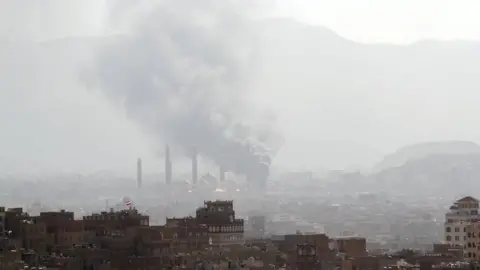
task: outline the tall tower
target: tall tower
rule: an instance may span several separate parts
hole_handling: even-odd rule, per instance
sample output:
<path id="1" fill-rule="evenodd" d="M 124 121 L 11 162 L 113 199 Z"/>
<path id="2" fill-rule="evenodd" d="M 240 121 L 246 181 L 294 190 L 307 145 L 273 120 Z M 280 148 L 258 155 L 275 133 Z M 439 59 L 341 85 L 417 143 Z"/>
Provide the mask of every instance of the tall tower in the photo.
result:
<path id="1" fill-rule="evenodd" d="M 172 164 L 170 156 L 170 149 L 167 143 L 165 153 L 165 183 L 167 184 L 171 184 L 172 180 Z"/>
<path id="2" fill-rule="evenodd" d="M 225 180 L 225 172 L 224 167 L 220 165 L 219 170 L 219 180 L 220 182 L 224 182 Z"/>
<path id="3" fill-rule="evenodd" d="M 192 184 L 197 184 L 198 176 L 198 168 L 197 153 L 196 148 L 193 148 L 192 151 Z"/>
<path id="4" fill-rule="evenodd" d="M 142 184 L 142 162 L 141 158 L 138 158 L 137 163 L 137 187 L 140 188 L 141 188 Z"/>

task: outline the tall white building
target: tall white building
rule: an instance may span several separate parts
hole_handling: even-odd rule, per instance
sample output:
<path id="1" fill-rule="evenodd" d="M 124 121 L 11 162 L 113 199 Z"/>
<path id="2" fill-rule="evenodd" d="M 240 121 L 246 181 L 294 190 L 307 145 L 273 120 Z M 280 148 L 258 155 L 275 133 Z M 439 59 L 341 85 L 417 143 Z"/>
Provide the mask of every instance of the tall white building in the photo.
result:
<path id="1" fill-rule="evenodd" d="M 444 230 L 445 234 L 444 241 L 452 245 L 459 245 L 464 246 L 467 241 L 467 226 L 472 223 L 480 221 L 479 208 L 479 201 L 472 197 L 468 196 L 454 202 L 445 216 Z"/>

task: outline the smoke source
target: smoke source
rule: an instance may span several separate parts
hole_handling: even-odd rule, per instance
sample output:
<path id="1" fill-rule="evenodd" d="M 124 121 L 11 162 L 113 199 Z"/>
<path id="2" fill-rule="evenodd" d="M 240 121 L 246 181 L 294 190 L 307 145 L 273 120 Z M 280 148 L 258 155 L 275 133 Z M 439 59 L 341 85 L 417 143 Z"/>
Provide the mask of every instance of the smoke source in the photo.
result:
<path id="1" fill-rule="evenodd" d="M 255 54 L 257 48 L 253 21 L 249 20 L 246 10 L 250 7 L 245 2 L 225 0 L 167 0 L 160 3 L 144 15 L 129 35 L 117 38 L 100 51 L 95 64 L 95 81 L 98 87 L 119 104 L 123 104 L 129 117 L 140 125 L 146 132 L 153 133 L 159 138 L 184 149 L 187 154 L 193 145 L 201 155 L 209 158 L 227 170 L 252 177 L 265 179 L 268 175 L 272 152 L 268 147 L 270 130 L 257 135 L 256 128 L 246 125 L 242 118 L 242 110 L 249 110 L 251 107 L 247 100 L 250 83 L 253 79 Z"/>

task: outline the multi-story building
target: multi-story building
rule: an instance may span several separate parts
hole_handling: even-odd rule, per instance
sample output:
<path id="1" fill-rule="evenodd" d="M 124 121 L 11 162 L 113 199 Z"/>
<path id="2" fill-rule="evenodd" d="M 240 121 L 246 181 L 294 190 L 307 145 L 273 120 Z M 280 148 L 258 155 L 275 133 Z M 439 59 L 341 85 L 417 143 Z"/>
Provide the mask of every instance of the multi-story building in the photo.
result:
<path id="1" fill-rule="evenodd" d="M 33 217 L 36 223 L 42 223 L 45 225 L 47 240 L 47 248 L 50 250 L 56 246 L 62 244 L 64 239 L 63 233 L 66 231 L 66 227 L 69 226 L 69 223 L 74 221 L 74 213 L 68 211 L 62 210 L 58 212 L 43 212 L 37 217 Z"/>
<path id="2" fill-rule="evenodd" d="M 366 239 L 362 237 L 338 237 L 340 238 L 335 238 L 330 241 L 330 248 L 335 251 L 340 253 L 344 253 L 350 257 L 362 257 L 367 255 L 366 243 Z"/>
<path id="3" fill-rule="evenodd" d="M 293 256 L 294 260 L 290 267 L 291 269 L 304 270 L 312 270 L 321 269 L 319 261 L 317 257 L 317 250 L 315 245 L 311 244 L 298 244 L 296 250 L 296 256 Z"/>
<path id="4" fill-rule="evenodd" d="M 466 231 L 467 239 L 463 251 L 464 249 L 464 257 L 468 260 L 473 260 L 477 261 L 480 257 L 480 223 L 476 222 L 478 223 L 473 223 L 466 226 Z"/>
<path id="5" fill-rule="evenodd" d="M 4 235 L 5 227 L 5 218 L 6 214 L 5 207 L 0 207 L 0 236 Z"/>
<path id="6" fill-rule="evenodd" d="M 244 219 L 236 219 L 233 207 L 233 201 L 229 201 L 208 201 L 204 202 L 204 206 L 197 209 L 196 214 L 196 219 L 199 224 L 203 224 L 207 226 L 210 242 L 214 245 L 219 245 L 244 244 Z"/>
<path id="7" fill-rule="evenodd" d="M 114 232 L 123 231 L 129 228 L 144 226 L 149 226 L 149 216 L 143 215 L 139 213 L 137 209 L 133 208 L 132 209 L 117 211 L 110 210 L 110 212 L 106 212 L 96 213 L 88 216 L 84 216 L 83 220 L 85 231 L 86 231 L 98 234 L 108 234 Z"/>
<path id="8" fill-rule="evenodd" d="M 5 230 L 11 232 L 0 238 L 0 269 L 9 269 L 7 265 L 17 269 L 28 269 L 23 265 L 52 267 L 59 270 L 84 269 L 114 269 L 118 270 L 145 269 L 171 269 L 178 267 L 193 269 L 211 264 L 223 265 L 229 269 L 263 269 L 287 264 L 288 256 L 292 255 L 293 266 L 299 264 L 302 268 L 291 269 L 314 269 L 311 264 L 317 264 L 328 251 L 328 237 L 324 235 L 294 236 L 295 240 L 286 248 L 290 255 L 282 256 L 278 248 L 271 243 L 263 242 L 243 246 L 244 221 L 236 218 L 232 201 L 206 201 L 203 207 L 197 209 L 196 217 L 168 218 L 164 226 L 149 226 L 149 217 L 141 214 L 135 209 L 105 212 L 84 217 L 80 220 L 76 220 L 73 213 L 65 211 L 53 212 L 44 212 L 37 216 L 29 216 L 20 208 L 6 210 Z M 25 264 L 20 266 L 16 262 Z M 278 260 L 283 262 L 277 265 Z"/>
<path id="9" fill-rule="evenodd" d="M 257 215 L 249 217 L 248 221 L 248 225 L 249 229 L 248 234 L 249 235 L 245 237 L 256 238 L 262 238 L 265 236 L 266 228 L 266 217 L 262 215 Z"/>
<path id="10" fill-rule="evenodd" d="M 458 200 L 452 205 L 447 213 L 446 212 L 444 225 L 445 239 L 444 237 L 445 242 L 449 244 L 454 245 L 464 246 L 466 242 L 467 238 L 467 226 L 471 224 L 480 220 L 479 209 L 479 201 L 472 197 L 468 196 Z"/>
<path id="11" fill-rule="evenodd" d="M 31 220 L 23 220 L 21 224 L 21 232 L 22 246 L 24 249 L 37 251 L 40 254 L 45 254 L 47 246 L 47 237 L 45 225 L 44 223 L 37 223 Z"/>

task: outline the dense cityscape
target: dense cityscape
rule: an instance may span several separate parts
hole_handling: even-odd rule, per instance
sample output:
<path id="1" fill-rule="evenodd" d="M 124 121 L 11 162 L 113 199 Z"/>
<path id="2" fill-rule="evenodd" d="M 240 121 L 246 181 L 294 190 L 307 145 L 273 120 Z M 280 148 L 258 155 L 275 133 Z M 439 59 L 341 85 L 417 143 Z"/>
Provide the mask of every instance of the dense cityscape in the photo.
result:
<path id="1" fill-rule="evenodd" d="M 194 216 L 175 217 L 167 218 L 163 225 L 151 225 L 149 216 L 138 211 L 128 199 L 124 202 L 124 209 L 104 211 L 76 219 L 74 213 L 66 210 L 42 212 L 38 215 L 30 215 L 21 208 L 0 208 L 0 231 L 2 235 L 0 245 L 0 267 L 5 270 L 28 269 L 103 269 L 122 270 L 161 269 L 351 269 L 470 269 L 479 255 L 476 238 L 480 234 L 479 201 L 472 197 L 465 197 L 454 202 L 445 216 L 444 238 L 424 249 L 399 249 L 367 248 L 367 238 L 359 236 L 331 236 L 325 233 L 296 231 L 292 234 L 269 234 L 265 216 L 251 216 L 246 220 L 237 217 L 233 201 L 224 200 L 206 201 L 196 209 Z"/>
<path id="2" fill-rule="evenodd" d="M 60 182 L 51 175 L 46 179 L 25 180 L 25 175 L 20 186 L 11 186 L 3 191 L 2 201 L 8 205 L 0 208 L 1 255 L 0 264 L 2 270 L 31 269 L 110 269 L 114 270 L 169 269 L 362 269 L 470 269 L 479 256 L 476 237 L 480 235 L 479 201 L 471 196 L 450 200 L 444 207 L 441 199 L 429 196 L 420 199 L 366 186 L 368 176 L 357 172 L 331 172 L 320 177 L 308 172 L 272 174 L 264 184 L 252 183 L 251 179 L 230 174 L 220 167 L 217 177 L 212 173 L 200 174 L 196 155 L 191 158 L 191 173 L 177 174 L 167 150 L 164 176 L 144 175 L 141 159 L 137 160 L 135 178 L 120 179 L 109 173 L 86 176 L 72 175 L 57 176 L 69 181 Z M 371 191 L 352 190 L 352 185 L 362 186 Z M 322 190 L 322 194 L 307 193 L 307 190 Z M 21 193 L 28 186 L 35 193 Z M 350 181 L 350 190 L 343 185 L 346 181 Z M 49 199 L 48 194 L 58 194 Z"/>
<path id="3" fill-rule="evenodd" d="M 155 270 L 180 269 L 203 270 L 480 270 L 480 125 L 480 93 L 479 1 L 289 0 L 59 0 L 0 0 L 0 270 Z"/>

